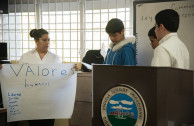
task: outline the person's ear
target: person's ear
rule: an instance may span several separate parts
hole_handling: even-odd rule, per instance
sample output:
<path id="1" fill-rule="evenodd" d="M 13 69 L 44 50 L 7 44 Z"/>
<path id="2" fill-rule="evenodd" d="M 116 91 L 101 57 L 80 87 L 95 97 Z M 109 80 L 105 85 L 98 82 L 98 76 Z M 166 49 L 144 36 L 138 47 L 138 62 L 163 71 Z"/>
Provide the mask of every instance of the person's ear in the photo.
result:
<path id="1" fill-rule="evenodd" d="M 36 45 L 38 45 L 38 41 L 36 39 L 35 41 Z"/>
<path id="2" fill-rule="evenodd" d="M 123 34 L 124 36 L 125 31 L 126 30 L 122 29 L 121 34 Z"/>
<path id="3" fill-rule="evenodd" d="M 164 25 L 162 24 L 160 24 L 160 26 L 161 30 L 162 30 L 166 29 Z"/>

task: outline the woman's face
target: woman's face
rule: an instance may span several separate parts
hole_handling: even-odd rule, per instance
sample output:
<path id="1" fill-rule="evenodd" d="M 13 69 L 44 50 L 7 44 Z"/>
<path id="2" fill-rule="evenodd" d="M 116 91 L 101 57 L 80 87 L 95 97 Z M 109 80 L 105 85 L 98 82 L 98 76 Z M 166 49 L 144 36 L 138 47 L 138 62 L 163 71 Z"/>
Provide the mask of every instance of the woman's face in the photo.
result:
<path id="1" fill-rule="evenodd" d="M 38 39 L 40 40 L 36 41 L 36 42 L 38 50 L 44 51 L 48 51 L 48 50 L 50 43 L 50 39 L 48 35 L 49 34 L 44 34 L 41 36 L 42 37 Z"/>

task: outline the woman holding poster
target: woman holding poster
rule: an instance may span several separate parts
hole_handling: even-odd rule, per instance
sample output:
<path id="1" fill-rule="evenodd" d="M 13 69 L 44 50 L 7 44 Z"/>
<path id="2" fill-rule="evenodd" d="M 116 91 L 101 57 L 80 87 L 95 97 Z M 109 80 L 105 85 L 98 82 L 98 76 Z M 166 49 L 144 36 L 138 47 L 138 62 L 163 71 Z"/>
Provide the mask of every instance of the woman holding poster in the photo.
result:
<path id="1" fill-rule="evenodd" d="M 23 54 L 19 62 L 21 64 L 40 64 L 57 63 L 62 63 L 62 62 L 57 55 L 53 53 L 48 50 L 50 43 L 49 32 L 44 29 L 34 29 L 30 31 L 30 35 L 33 39 L 34 38 L 36 44 L 36 48 L 28 52 Z M 29 126 L 44 126 L 42 125 L 49 126 L 54 126 L 54 119 L 46 119 L 42 120 L 29 120 Z"/>
<path id="2" fill-rule="evenodd" d="M 34 29 L 30 31 L 30 36 L 35 39 L 34 40 L 36 44 L 36 48 L 35 48 L 28 52 L 23 54 L 20 59 L 19 64 L 43 64 L 58 63 L 62 63 L 62 62 L 59 57 L 55 54 L 51 52 L 48 50 L 50 43 L 49 32 L 44 29 Z M 45 119 L 43 120 L 29 120 L 29 126 L 54 126 L 54 119 Z M 2 64 L 0 64 L 0 69 L 2 68 Z"/>

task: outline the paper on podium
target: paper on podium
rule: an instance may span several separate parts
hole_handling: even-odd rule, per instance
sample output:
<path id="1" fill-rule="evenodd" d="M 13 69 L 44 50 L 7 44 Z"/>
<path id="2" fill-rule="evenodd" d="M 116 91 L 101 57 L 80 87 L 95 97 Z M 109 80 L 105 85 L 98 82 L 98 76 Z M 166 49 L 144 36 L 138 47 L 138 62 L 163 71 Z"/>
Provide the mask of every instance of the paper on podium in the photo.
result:
<path id="1" fill-rule="evenodd" d="M 92 65 L 88 64 L 89 63 L 82 62 L 82 63 L 87 69 L 92 70 Z"/>

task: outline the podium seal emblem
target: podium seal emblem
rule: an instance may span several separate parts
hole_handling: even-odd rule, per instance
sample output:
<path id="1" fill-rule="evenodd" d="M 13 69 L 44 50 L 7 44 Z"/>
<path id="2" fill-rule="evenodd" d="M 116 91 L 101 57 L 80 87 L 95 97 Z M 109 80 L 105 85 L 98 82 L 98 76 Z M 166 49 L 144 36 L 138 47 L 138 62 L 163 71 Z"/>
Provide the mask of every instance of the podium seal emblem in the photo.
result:
<path id="1" fill-rule="evenodd" d="M 147 117 L 147 111 L 145 103 L 142 97 L 138 91 L 129 85 L 121 84 L 114 87 L 113 87 L 107 91 L 102 100 L 101 107 L 101 115 L 105 126 L 144 126 L 146 125 Z"/>

